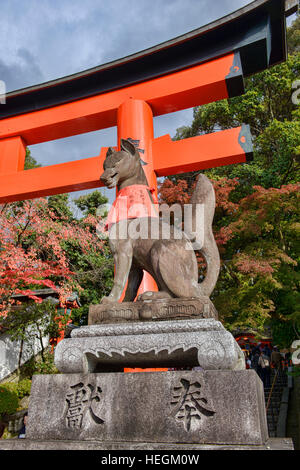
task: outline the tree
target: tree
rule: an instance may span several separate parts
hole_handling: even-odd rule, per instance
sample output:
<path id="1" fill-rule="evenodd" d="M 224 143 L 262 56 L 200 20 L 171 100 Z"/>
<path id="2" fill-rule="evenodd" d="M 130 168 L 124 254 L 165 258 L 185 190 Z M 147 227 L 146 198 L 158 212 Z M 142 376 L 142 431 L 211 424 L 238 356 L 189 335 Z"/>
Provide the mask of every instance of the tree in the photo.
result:
<path id="1" fill-rule="evenodd" d="M 30 348 L 34 354 L 35 346 L 38 342 L 42 360 L 45 361 L 45 349 L 47 346 L 47 340 L 58 338 L 65 327 L 69 319 L 67 315 L 61 315 L 57 316 L 55 305 L 49 301 L 43 301 L 41 304 L 33 301 L 26 304 L 20 305 L 10 310 L 1 322 L 1 327 L 9 334 L 11 341 L 20 341 L 21 343 L 18 368 L 21 367 L 22 352 L 24 341 L 26 344 L 26 348 Z"/>
<path id="2" fill-rule="evenodd" d="M 74 200 L 75 205 L 80 209 L 83 214 L 84 218 L 85 217 L 89 216 L 87 215 L 96 216 L 97 210 L 99 206 L 105 205 L 108 201 L 109 200 L 98 191 L 93 191 L 93 192 L 86 195 L 81 196 L 78 198 Z"/>
<path id="3" fill-rule="evenodd" d="M 3 316 L 13 303 L 12 294 L 22 293 L 38 301 L 32 293 L 32 289 L 43 286 L 55 288 L 54 279 L 59 277 L 65 280 L 66 287 L 71 274 L 56 243 L 57 242 L 49 225 L 49 220 L 44 218 L 46 200 L 40 200 L 35 201 L 26 201 L 21 204 L 8 204 L 0 207 L 0 308 Z M 63 285 L 59 288 L 63 290 Z"/>
<path id="4" fill-rule="evenodd" d="M 299 11 L 298 11 L 296 20 L 293 23 L 287 31 L 288 46 L 288 50 L 290 54 L 296 53 L 300 52 L 300 18 Z"/>
<path id="5" fill-rule="evenodd" d="M 32 157 L 29 149 L 27 147 L 26 149 L 26 153 L 25 160 L 24 169 L 27 170 L 35 168 L 39 168 L 41 165 L 37 163 L 37 161 Z"/>
<path id="6" fill-rule="evenodd" d="M 213 300 L 226 327 L 231 330 L 240 327 L 263 331 L 265 325 L 271 325 L 274 337 L 280 345 L 289 347 L 293 339 L 300 335 L 299 302 L 299 246 L 297 239 L 299 212 L 299 193 L 300 109 L 292 100 L 292 85 L 300 76 L 299 29 L 299 16 L 288 32 L 290 54 L 287 61 L 246 80 L 246 92 L 243 96 L 208 104 L 194 109 L 194 118 L 192 124 L 178 129 L 174 138 L 176 140 L 239 126 L 243 123 L 249 124 L 254 138 L 254 161 L 248 164 L 226 166 L 205 171 L 206 175 L 212 180 L 216 193 L 216 210 L 214 222 L 214 231 L 222 259 L 221 273 L 213 295 Z M 198 173 L 190 173 L 166 178 L 160 187 L 160 198 L 162 202 L 182 204 L 188 202 Z M 199 257 L 200 279 L 205 273 L 204 261 Z"/>
<path id="7" fill-rule="evenodd" d="M 79 325 L 87 324 L 89 305 L 100 303 L 103 296 L 107 296 L 110 292 L 113 285 L 114 265 L 113 258 L 107 240 L 102 240 L 101 245 L 101 251 L 96 249 L 90 251 L 85 253 L 78 253 L 74 247 L 70 245 L 68 251 L 70 266 L 75 275 L 75 279 L 80 285 L 82 289 L 80 293 L 80 302 L 82 306 L 79 309 L 73 310 L 72 315 L 73 323 Z M 109 200 L 98 191 L 94 191 L 91 193 L 80 197 L 74 200 L 75 205 L 81 210 L 82 216 L 79 220 L 79 224 L 87 230 L 91 232 L 95 238 L 100 243 L 97 233 L 97 226 L 100 216 L 97 215 L 97 209 L 107 203 Z"/>
<path id="8" fill-rule="evenodd" d="M 61 295 L 66 295 L 74 290 L 82 290 L 72 271 L 72 263 L 70 259 L 70 248 L 72 247 L 74 251 L 73 259 L 83 256 L 90 256 L 94 253 L 102 254 L 103 242 L 96 236 L 95 231 L 91 230 L 84 224 L 77 221 L 66 221 L 65 210 L 63 218 L 57 205 L 52 211 L 54 200 L 48 202 L 45 198 L 4 205 L 0 209 L 0 294 L 1 302 L 0 307 L 3 315 L 13 303 L 12 294 L 21 293 L 36 301 L 40 300 L 31 294 L 34 289 L 43 286 L 57 289 Z"/>
<path id="9" fill-rule="evenodd" d="M 298 266 L 299 252 L 299 247 L 296 242 L 299 231 L 299 226 L 298 222 L 300 213 L 299 200 L 299 194 L 300 184 L 283 186 L 279 189 L 265 189 L 261 187 L 255 187 L 253 194 L 244 198 L 239 204 L 237 213 L 231 217 L 231 223 L 221 228 L 216 235 L 223 261 L 220 279 L 214 295 L 215 304 L 229 329 L 240 327 L 254 328 L 262 331 L 266 324 L 274 325 L 279 322 L 284 323 L 291 323 L 294 338 L 300 331 L 300 306 L 299 283 L 300 279 Z M 284 344 L 290 346 L 293 337 L 285 338 L 290 344 Z"/>

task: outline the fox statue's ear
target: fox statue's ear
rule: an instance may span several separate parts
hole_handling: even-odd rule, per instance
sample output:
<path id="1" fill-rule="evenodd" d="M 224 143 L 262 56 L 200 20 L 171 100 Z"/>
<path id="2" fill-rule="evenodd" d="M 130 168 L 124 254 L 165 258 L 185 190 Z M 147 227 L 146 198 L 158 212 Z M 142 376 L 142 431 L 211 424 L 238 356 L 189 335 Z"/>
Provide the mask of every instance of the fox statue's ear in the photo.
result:
<path id="1" fill-rule="evenodd" d="M 106 154 L 106 159 L 108 157 L 116 151 L 111 147 L 109 147 Z"/>
<path id="2" fill-rule="evenodd" d="M 130 141 L 125 139 L 121 139 L 121 150 L 125 151 L 129 153 L 134 156 L 136 153 L 136 148 Z"/>

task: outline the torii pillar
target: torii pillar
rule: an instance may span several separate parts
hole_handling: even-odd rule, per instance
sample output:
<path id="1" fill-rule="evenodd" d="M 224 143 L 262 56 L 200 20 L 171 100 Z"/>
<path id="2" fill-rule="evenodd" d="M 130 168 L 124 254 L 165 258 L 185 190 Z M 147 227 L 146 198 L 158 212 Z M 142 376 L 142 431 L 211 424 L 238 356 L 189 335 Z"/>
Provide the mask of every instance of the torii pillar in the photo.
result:
<path id="1" fill-rule="evenodd" d="M 157 196 L 157 181 L 155 172 L 153 167 L 152 144 L 154 139 L 153 118 L 153 114 L 149 105 L 144 100 L 128 99 L 118 108 L 117 126 L 118 132 L 118 144 L 121 140 L 130 138 L 135 141 L 141 153 L 141 157 L 146 164 L 143 168 L 150 188 L 153 189 L 155 195 Z M 150 274 L 144 271 L 144 275 L 139 289 L 138 294 L 148 291 L 157 291 L 158 289 L 154 280 Z"/>

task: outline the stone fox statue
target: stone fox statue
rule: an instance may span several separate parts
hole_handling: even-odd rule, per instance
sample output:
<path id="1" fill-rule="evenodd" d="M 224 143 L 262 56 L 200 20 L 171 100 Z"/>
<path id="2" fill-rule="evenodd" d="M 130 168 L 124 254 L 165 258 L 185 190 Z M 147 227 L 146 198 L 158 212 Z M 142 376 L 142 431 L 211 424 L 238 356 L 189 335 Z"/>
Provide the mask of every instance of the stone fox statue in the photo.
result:
<path id="1" fill-rule="evenodd" d="M 104 172 L 99 179 L 109 188 L 117 187 L 119 193 L 112 209 L 116 209 L 120 197 L 125 197 L 129 204 L 133 203 L 139 209 L 131 211 L 127 206 L 129 216 L 120 215 L 122 211 L 115 210 L 115 215 L 108 215 L 109 242 L 114 257 L 115 267 L 114 285 L 109 296 L 104 298 L 101 302 L 118 302 L 128 281 L 124 301 L 134 301 L 145 270 L 153 277 L 157 284 L 159 292 L 155 293 L 146 293 L 141 296 L 141 301 L 148 297 L 152 299 L 168 297 L 197 298 L 210 295 L 214 288 L 219 274 L 220 262 L 219 254 L 212 231 L 212 224 L 215 208 L 215 196 L 213 186 L 205 175 L 199 175 L 195 190 L 190 201 L 191 207 L 191 218 L 195 218 L 197 204 L 202 204 L 204 209 L 203 243 L 200 249 L 207 263 L 207 273 L 203 282 L 198 284 L 198 265 L 191 238 L 184 232 L 173 226 L 167 225 L 163 217 L 159 217 L 154 205 L 151 193 L 138 151 L 130 141 L 122 139 L 120 152 L 109 147 L 104 164 Z M 142 237 L 130 236 L 131 231 L 136 233 L 137 224 L 145 223 L 148 231 L 146 236 Z M 123 233 L 126 225 L 126 236 L 118 237 L 118 233 Z M 169 232 L 170 236 L 166 239 L 162 235 Z M 194 219 L 190 226 L 195 227 Z M 152 228 L 157 227 L 156 233 Z"/>

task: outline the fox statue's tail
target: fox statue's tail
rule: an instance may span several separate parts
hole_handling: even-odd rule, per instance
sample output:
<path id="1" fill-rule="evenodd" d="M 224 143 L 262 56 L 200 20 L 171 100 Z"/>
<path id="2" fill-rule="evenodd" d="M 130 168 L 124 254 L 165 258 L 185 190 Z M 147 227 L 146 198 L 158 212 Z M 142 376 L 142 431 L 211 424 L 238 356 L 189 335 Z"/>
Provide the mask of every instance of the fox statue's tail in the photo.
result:
<path id="1" fill-rule="evenodd" d="M 207 266 L 207 272 L 204 280 L 199 285 L 200 295 L 210 296 L 216 284 L 219 275 L 220 267 L 220 258 L 218 248 L 212 230 L 212 226 L 215 210 L 215 194 L 213 186 L 209 179 L 204 174 L 200 174 L 198 177 L 196 187 L 190 201 L 192 205 L 192 218 L 193 216 L 192 226 L 196 228 L 196 211 L 197 205 L 203 205 L 202 212 L 204 218 L 204 222 L 202 242 L 202 246 L 199 246 L 199 250 L 204 256 Z"/>

